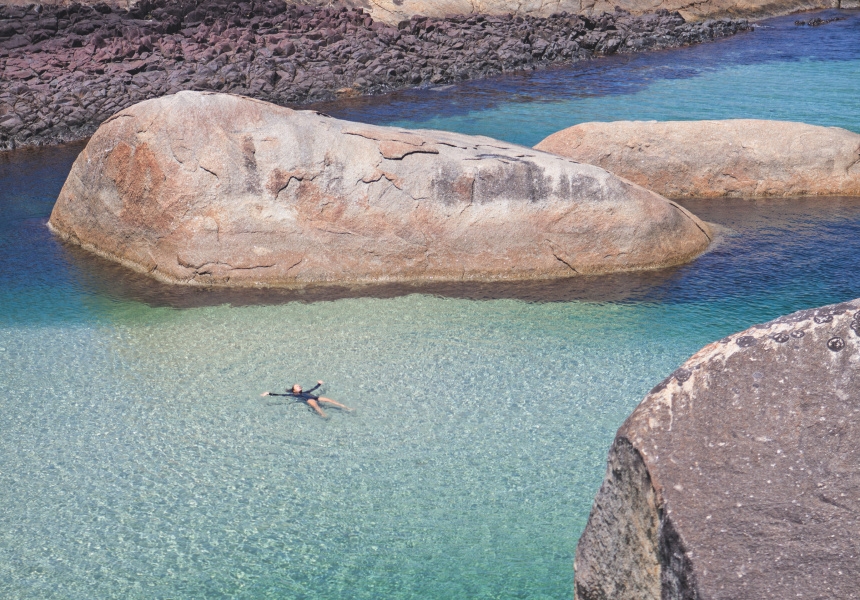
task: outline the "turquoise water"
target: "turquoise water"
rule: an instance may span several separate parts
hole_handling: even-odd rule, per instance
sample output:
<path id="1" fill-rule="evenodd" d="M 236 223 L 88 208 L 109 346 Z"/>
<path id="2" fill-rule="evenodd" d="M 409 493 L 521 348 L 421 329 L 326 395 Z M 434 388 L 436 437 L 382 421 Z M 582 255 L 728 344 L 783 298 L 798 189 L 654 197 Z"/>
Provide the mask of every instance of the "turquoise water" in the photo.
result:
<path id="1" fill-rule="evenodd" d="M 411 90 L 378 100 L 373 98 L 358 99 L 347 104 L 320 106 L 324 111 L 341 118 L 408 127 L 435 128 L 489 136 L 531 146 L 560 129 L 583 122 L 622 120 L 677 120 L 751 118 L 797 121 L 860 131 L 860 11 L 822 11 L 820 16 L 841 16 L 847 19 L 818 28 L 794 26 L 797 15 L 764 21 L 754 32 L 681 50 L 621 56 L 580 63 L 564 68 L 469 83 L 435 90 Z"/>
<path id="2" fill-rule="evenodd" d="M 860 60 L 846 60 L 831 65 L 819 60 L 803 59 L 795 62 L 743 65 L 717 70 L 708 70 L 692 78 L 660 79 L 658 72 L 653 74 L 655 81 L 644 89 L 628 95 L 593 96 L 549 103 L 505 103 L 493 109 L 493 124 L 489 129 L 484 122 L 487 117 L 475 111 L 422 119 L 386 119 L 386 124 L 458 131 L 478 135 L 485 135 L 531 146 L 558 130 L 581 122 L 625 120 L 684 120 L 746 118 L 795 121 L 860 131 L 856 115 L 860 112 Z"/>
<path id="3" fill-rule="evenodd" d="M 688 202 L 693 212 L 724 227 L 716 248 L 690 265 L 660 272 L 514 286 L 452 286 L 442 289 L 381 288 L 363 296 L 347 291 L 296 294 L 211 292 L 168 288 L 56 244 L 44 224 L 78 147 L 0 154 L 0 564 L 0 592 L 10 598 L 570 598 L 574 547 L 602 476 L 606 452 L 615 430 L 647 391 L 700 347 L 722 336 L 796 309 L 860 297 L 860 199 Z M 482 104 L 477 83 L 452 90 L 413 92 L 409 123 L 435 124 L 505 137 L 542 137 L 544 129 L 580 115 L 668 118 L 678 114 L 748 116 L 740 90 L 756 87 L 761 97 L 780 92 L 774 84 L 792 72 L 791 88 L 806 90 L 775 103 L 782 115 L 819 115 L 818 123 L 856 119 L 856 87 L 857 19 L 807 31 L 778 26 L 739 38 L 703 47 L 649 55 L 648 77 L 630 78 L 640 56 L 593 64 L 603 75 L 588 79 L 578 66 L 487 83 L 495 100 Z M 357 409 L 322 421 L 301 405 L 260 397 L 259 392 L 326 379 L 324 393 Z M 337 109 L 383 123 L 404 95 Z M 574 90 L 576 77 L 607 89 L 534 100 L 537 77 L 547 89 Z M 847 59 L 821 57 L 822 48 L 840 46 Z M 743 70 L 756 68 L 757 80 L 743 89 Z M 809 57 L 800 56 L 799 34 L 805 36 Z M 740 64 L 731 57 L 768 57 Z"/>

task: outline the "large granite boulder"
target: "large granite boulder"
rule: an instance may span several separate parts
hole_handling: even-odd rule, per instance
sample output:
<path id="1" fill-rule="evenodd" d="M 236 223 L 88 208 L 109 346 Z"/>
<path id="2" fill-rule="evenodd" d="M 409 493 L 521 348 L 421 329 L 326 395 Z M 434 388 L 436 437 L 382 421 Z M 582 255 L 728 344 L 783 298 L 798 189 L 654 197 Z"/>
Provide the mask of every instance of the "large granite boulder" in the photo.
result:
<path id="1" fill-rule="evenodd" d="M 576 552 L 575 590 L 578 600 L 719 599 L 860 598 L 860 415 L 860 300 L 796 313 L 707 345 L 648 395 L 619 430 L 609 454 L 609 467 Z"/>
<path id="2" fill-rule="evenodd" d="M 488 138 L 433 131 L 412 131 L 340 121 L 311 111 L 296 111 L 247 98 L 213 93 L 185 92 L 141 103 L 115 115 L 101 126 L 74 164 L 50 217 L 50 227 L 64 239 L 165 281 L 193 284 L 244 286 L 265 285 L 288 286 L 322 282 L 553 278 L 579 274 L 656 268 L 686 262 L 709 246 L 708 226 L 677 204 L 595 167 Z"/>
<path id="3" fill-rule="evenodd" d="M 598 166 L 668 197 L 745 197 L 823 195 L 860 195 L 860 135 L 840 128 L 815 126 L 799 123 L 759 120 L 725 120 L 721 121 L 689 121 L 651 122 L 625 121 L 602 123 L 583 123 L 555 133 L 541 141 L 535 148 Z"/>

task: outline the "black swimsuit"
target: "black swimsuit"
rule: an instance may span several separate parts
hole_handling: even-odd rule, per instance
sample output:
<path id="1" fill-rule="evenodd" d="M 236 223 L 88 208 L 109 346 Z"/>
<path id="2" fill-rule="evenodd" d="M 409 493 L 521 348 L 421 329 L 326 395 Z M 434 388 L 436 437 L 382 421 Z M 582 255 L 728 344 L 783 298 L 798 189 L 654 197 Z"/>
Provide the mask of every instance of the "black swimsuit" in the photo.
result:
<path id="1" fill-rule="evenodd" d="M 296 393 L 291 391 L 287 391 L 287 393 L 282 394 L 270 393 L 269 396 L 278 396 L 293 397 L 297 399 L 296 402 L 307 402 L 312 399 L 316 401 L 319 397 L 319 395 L 314 395 L 310 393 L 319 388 L 322 384 L 318 384 L 312 388 L 308 390 L 304 390 L 301 392 Z"/>

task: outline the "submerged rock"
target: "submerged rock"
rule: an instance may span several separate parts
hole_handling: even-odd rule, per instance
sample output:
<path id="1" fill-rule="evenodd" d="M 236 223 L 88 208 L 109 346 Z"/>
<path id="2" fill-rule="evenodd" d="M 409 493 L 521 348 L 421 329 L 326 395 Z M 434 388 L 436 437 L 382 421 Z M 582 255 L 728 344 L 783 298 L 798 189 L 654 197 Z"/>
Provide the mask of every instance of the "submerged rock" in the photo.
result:
<path id="1" fill-rule="evenodd" d="M 346 122 L 308 111 L 295 111 L 252 99 L 213 93 L 184 92 L 127 108 L 104 123 L 75 162 L 50 217 L 50 225 L 61 237 L 165 281 L 191 284 L 240 286 L 269 285 L 288 286 L 314 282 L 357 282 L 444 279 L 533 279 L 662 267 L 689 261 L 709 245 L 708 226 L 676 204 L 596 167 L 487 138 L 435 131 L 411 131 Z"/>
<path id="2" fill-rule="evenodd" d="M 646 397 L 619 430 L 609 455 L 609 467 L 576 552 L 575 596 L 580 600 L 667 599 L 860 598 L 860 544 L 860 448 L 860 299 L 855 301 L 796 313 L 729 337 L 705 347 Z"/>
<path id="3" fill-rule="evenodd" d="M 759 120 L 654 122 L 624 121 L 605 123 L 584 123 L 553 134 L 537 144 L 535 148 L 598 166 L 668 197 L 741 197 L 827 195 L 860 195 L 860 135 L 840 128 L 815 126 L 799 123 Z"/>

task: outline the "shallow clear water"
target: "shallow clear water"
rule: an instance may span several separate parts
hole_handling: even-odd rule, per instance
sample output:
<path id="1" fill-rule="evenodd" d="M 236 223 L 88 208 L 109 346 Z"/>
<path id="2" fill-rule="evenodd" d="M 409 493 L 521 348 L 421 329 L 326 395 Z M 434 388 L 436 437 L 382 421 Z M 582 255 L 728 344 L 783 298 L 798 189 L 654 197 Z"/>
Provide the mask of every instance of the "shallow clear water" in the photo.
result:
<path id="1" fill-rule="evenodd" d="M 316 291 L 304 295 L 169 289 L 55 243 L 44 224 L 78 147 L 0 155 L 0 551 L 0 590 L 9 598 L 211 597 L 368 598 L 570 598 L 574 547 L 603 473 L 606 450 L 618 425 L 648 390 L 707 342 L 792 310 L 860 297 L 860 199 L 687 202 L 694 213 L 725 226 L 719 245 L 690 265 L 660 272 L 534 284 Z M 474 88 L 412 94 L 418 121 L 531 142 L 576 114 L 615 117 L 744 116 L 732 69 L 756 68 L 760 93 L 789 71 L 806 94 L 778 103 L 780 114 L 857 129 L 856 86 L 845 73 L 857 58 L 857 19 L 799 32 L 787 26 L 767 42 L 769 59 L 735 64 L 730 57 L 753 55 L 744 44 L 761 45 L 762 32 L 708 46 L 592 64 L 609 87 L 602 93 L 526 102 L 499 101 L 498 96 L 534 96 L 535 80 L 525 77 L 487 83 L 505 88 L 489 105 L 468 98 Z M 301 405 L 259 397 L 260 391 L 326 379 L 325 394 L 357 408 L 322 421 Z M 402 97 L 339 108 L 355 117 L 383 122 Z M 629 80 L 630 64 L 657 60 L 688 75 Z M 534 75 L 549 88 L 574 89 L 576 66 Z M 849 60 L 817 55 L 829 44 L 842 47 Z M 676 90 L 676 97 L 657 112 L 661 89 Z M 449 109 L 449 101 L 474 102 L 467 113 Z M 837 83 L 823 91 L 809 87 L 815 78 Z M 796 36 L 805 36 L 809 58 L 802 56 Z M 543 106 L 559 114 L 557 124 L 538 109 Z M 817 70 L 794 68 L 818 60 Z"/>

